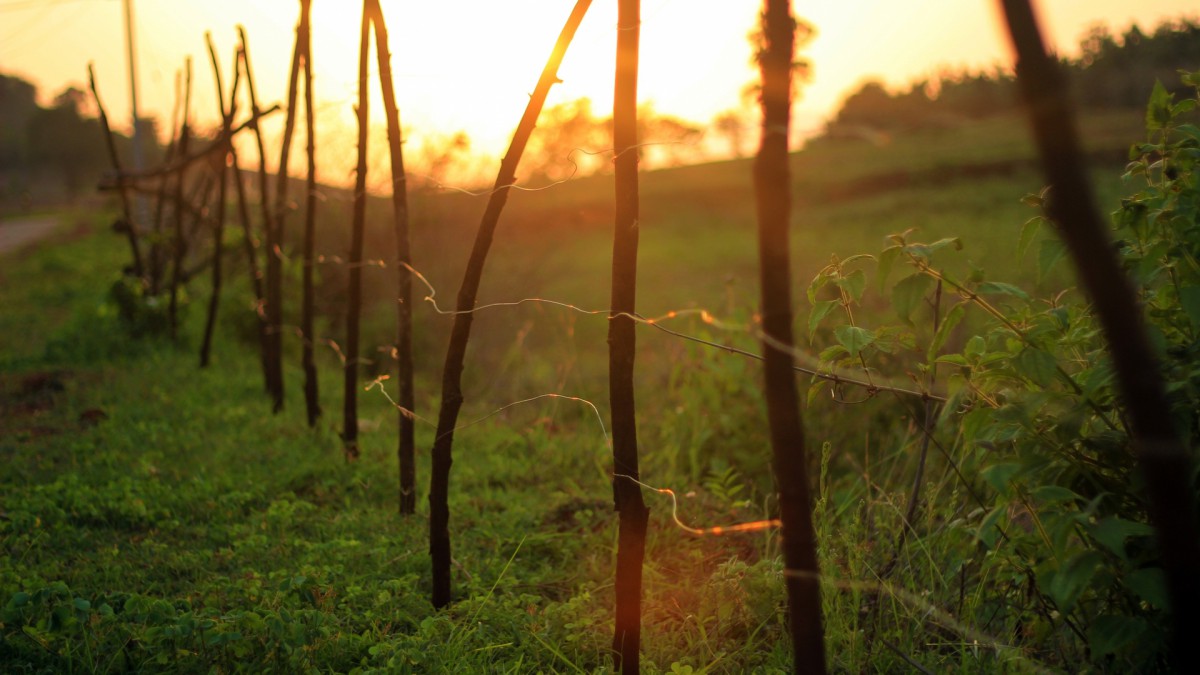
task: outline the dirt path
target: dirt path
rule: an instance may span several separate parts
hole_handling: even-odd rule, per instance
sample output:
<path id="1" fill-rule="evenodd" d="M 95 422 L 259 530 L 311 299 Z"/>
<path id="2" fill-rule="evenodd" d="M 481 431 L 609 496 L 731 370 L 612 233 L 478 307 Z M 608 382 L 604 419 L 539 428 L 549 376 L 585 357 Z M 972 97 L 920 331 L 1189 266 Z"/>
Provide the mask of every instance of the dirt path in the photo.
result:
<path id="1" fill-rule="evenodd" d="M 46 237 L 53 233 L 61 222 L 57 216 L 34 216 L 5 219 L 0 222 L 0 255 L 4 255 L 15 251 L 29 244 Z"/>

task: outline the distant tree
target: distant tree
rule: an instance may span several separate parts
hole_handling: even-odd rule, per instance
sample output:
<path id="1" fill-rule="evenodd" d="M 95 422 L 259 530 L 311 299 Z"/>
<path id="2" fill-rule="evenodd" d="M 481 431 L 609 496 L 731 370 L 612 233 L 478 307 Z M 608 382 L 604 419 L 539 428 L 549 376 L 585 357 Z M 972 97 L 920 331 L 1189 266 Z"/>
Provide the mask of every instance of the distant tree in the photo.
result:
<path id="1" fill-rule="evenodd" d="M 937 109 L 944 111 L 943 116 L 949 115 L 970 119 L 979 119 L 1014 109 L 1017 102 L 1015 83 L 1011 73 L 998 70 L 988 73 L 984 72 L 976 73 L 964 72 L 942 76 L 936 86 L 936 95 L 933 99 Z M 913 89 L 923 89 L 918 84 Z"/>
<path id="2" fill-rule="evenodd" d="M 57 173 L 68 195 L 74 197 L 79 193 L 89 175 L 98 174 L 104 165 L 105 155 L 102 139 L 96 119 L 83 117 L 85 94 L 75 87 L 70 87 L 55 97 L 53 108 L 35 110 L 27 124 L 28 156 L 34 165 Z"/>
<path id="3" fill-rule="evenodd" d="M 614 161 L 611 148 L 612 116 L 600 118 L 593 115 L 591 99 L 580 98 L 547 108 L 538 124 L 540 133 L 531 140 L 527 154 L 529 158 L 529 178 L 535 182 L 553 181 L 610 171 Z M 701 128 L 683 119 L 657 113 L 649 102 L 638 105 L 638 134 L 642 141 L 637 151 L 642 160 L 657 166 L 671 166 L 697 161 L 703 152 L 699 142 L 702 132 Z"/>
<path id="4" fill-rule="evenodd" d="M 544 110 L 538 124 L 540 133 L 531 138 L 526 154 L 526 165 L 527 175 L 536 182 L 555 181 L 575 176 L 590 175 L 603 169 L 610 164 L 611 157 L 605 157 L 604 152 L 609 146 L 608 118 L 601 119 L 593 116 L 591 99 L 581 98 L 548 107 Z"/>
<path id="5" fill-rule="evenodd" d="M 465 131 L 459 131 L 450 136 L 434 135 L 424 136 L 414 162 L 414 176 L 424 188 L 437 188 L 446 186 L 454 182 L 454 178 L 465 165 L 471 149 L 471 139 Z"/>
<path id="6" fill-rule="evenodd" d="M 1156 80 L 1166 83 L 1177 92 L 1182 91 L 1175 71 L 1200 63 L 1200 24 L 1190 19 L 1164 22 L 1148 35 L 1135 24 L 1118 36 L 1102 25 L 1092 28 L 1081 41 L 1081 54 L 1076 60 L 1062 60 L 1081 103 L 1091 108 L 1141 108 Z M 967 71 L 943 74 L 935 82 L 919 81 L 896 93 L 889 92 L 879 81 L 868 81 L 845 100 L 829 129 L 836 134 L 867 128 L 880 131 L 904 131 L 943 125 L 960 120 L 978 119 L 1015 110 L 1017 103 L 1016 85 L 1012 72 L 995 68 L 989 72 L 974 73 Z"/>
<path id="7" fill-rule="evenodd" d="M 657 113 L 650 102 L 639 104 L 637 112 L 638 136 L 641 140 L 640 156 L 652 166 L 675 166 L 698 161 L 703 152 L 699 142 L 703 132 L 701 128 L 680 118 Z M 606 120 L 607 124 L 611 126 L 611 120 Z"/>
<path id="8" fill-rule="evenodd" d="M 1118 38 L 1105 27 L 1094 27 L 1081 42 L 1081 57 L 1071 64 L 1079 98 L 1086 105 L 1108 107 L 1141 107 L 1148 98 L 1155 80 L 1162 81 L 1169 91 L 1183 92 L 1177 73 L 1178 69 L 1200 63 L 1200 24 L 1191 19 L 1163 22 L 1150 34 L 1145 33 L 1135 23 Z"/>
<path id="9" fill-rule="evenodd" d="M 27 158 L 27 149 L 25 132 L 31 119 L 39 109 L 36 101 L 37 91 L 34 85 L 18 77 L 0 74 L 0 170 L 13 169 L 23 166 Z"/>
<path id="10" fill-rule="evenodd" d="M 731 155 L 736 158 L 742 158 L 745 154 L 745 144 L 747 140 L 745 132 L 745 120 L 739 111 L 732 109 L 716 114 L 711 123 L 714 129 L 729 145 Z"/>

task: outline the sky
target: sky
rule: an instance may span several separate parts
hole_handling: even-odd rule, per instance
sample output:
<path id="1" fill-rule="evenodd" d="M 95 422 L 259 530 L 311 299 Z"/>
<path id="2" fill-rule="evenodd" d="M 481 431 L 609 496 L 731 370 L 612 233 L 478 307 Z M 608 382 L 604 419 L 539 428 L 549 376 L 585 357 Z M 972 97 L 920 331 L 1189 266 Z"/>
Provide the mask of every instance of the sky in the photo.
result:
<path id="1" fill-rule="evenodd" d="M 465 130 L 474 151 L 498 157 L 504 149 L 574 0 L 465 0 L 447 1 L 381 0 L 391 36 L 392 64 L 403 124 L 411 147 Z M 793 112 L 798 137 L 818 131 L 846 95 L 871 78 L 895 87 L 951 69 L 986 69 L 1009 62 L 1009 51 L 994 0 L 844 0 L 793 3 L 794 13 L 814 26 L 817 33 L 798 55 L 812 62 L 813 74 Z M 214 85 L 203 36 L 211 31 L 228 82 L 239 24 L 246 27 L 260 100 L 283 102 L 299 3 L 294 0 L 133 0 L 140 113 L 165 123 L 172 114 L 176 74 L 190 54 L 194 68 L 193 121 L 203 127 L 217 121 Z M 643 0 L 639 94 L 658 111 L 706 126 L 716 113 L 744 105 L 741 90 L 755 78 L 748 39 L 762 4 L 753 0 Z M 122 0 L 0 0 L 0 72 L 19 75 L 37 84 L 45 103 L 66 86 L 86 84 L 86 65 L 93 61 L 106 107 L 116 127 L 129 129 L 129 84 Z M 358 39 L 361 4 L 348 0 L 313 0 L 313 55 L 319 143 L 325 180 L 344 182 L 353 165 Z M 1036 4 L 1049 41 L 1062 53 L 1073 54 L 1084 31 L 1099 23 L 1121 32 L 1133 22 L 1150 29 L 1164 19 L 1198 14 L 1194 0 L 1043 0 Z M 558 73 L 564 82 L 553 89 L 547 105 L 589 96 L 598 115 L 611 108 L 616 29 L 615 0 L 595 0 Z M 376 83 L 371 105 L 374 146 L 382 146 L 382 108 Z M 267 131 L 278 138 L 282 114 Z"/>

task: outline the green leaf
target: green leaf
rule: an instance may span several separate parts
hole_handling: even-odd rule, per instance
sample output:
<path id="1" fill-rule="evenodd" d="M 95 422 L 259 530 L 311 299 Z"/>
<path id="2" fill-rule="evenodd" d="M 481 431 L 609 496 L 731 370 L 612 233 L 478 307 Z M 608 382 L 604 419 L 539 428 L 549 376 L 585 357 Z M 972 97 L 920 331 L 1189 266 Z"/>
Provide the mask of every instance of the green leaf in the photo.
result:
<path id="1" fill-rule="evenodd" d="M 830 384 L 828 380 L 821 379 L 817 379 L 809 385 L 806 397 L 806 407 L 811 408 L 818 395 L 827 388 Z"/>
<path id="2" fill-rule="evenodd" d="M 984 337 L 976 334 L 969 339 L 964 349 L 964 355 L 972 357 L 978 357 L 986 352 L 986 341 Z"/>
<path id="3" fill-rule="evenodd" d="M 1037 208 L 1043 207 L 1045 203 L 1047 190 L 1045 188 L 1038 193 L 1027 193 L 1021 198 L 1021 202 L 1026 205 Z"/>
<path id="4" fill-rule="evenodd" d="M 1038 254 L 1038 276 L 1039 280 L 1044 280 L 1052 269 L 1062 260 L 1066 253 L 1065 245 L 1057 239 L 1045 239 L 1040 242 Z"/>
<path id="5" fill-rule="evenodd" d="M 851 357 L 857 357 L 863 349 L 870 345 L 875 340 L 875 336 L 871 331 L 855 326 L 840 326 L 835 329 L 834 334 L 839 343 L 844 347 Z"/>
<path id="6" fill-rule="evenodd" d="M 840 300 L 829 300 L 816 303 L 810 313 L 808 325 L 809 340 L 811 342 L 820 323 L 828 314 L 832 309 L 840 304 Z"/>
<path id="7" fill-rule="evenodd" d="M 1000 282 L 983 282 L 976 289 L 979 294 L 991 294 L 1010 295 L 1018 297 L 1022 299 L 1029 299 L 1028 294 L 1017 286 L 1011 284 Z"/>
<path id="8" fill-rule="evenodd" d="M 949 238 L 944 238 L 928 245 L 928 249 L 931 253 L 946 247 L 949 246 L 953 246 L 954 250 L 959 251 L 963 250 L 963 245 L 960 239 L 956 237 Z"/>
<path id="9" fill-rule="evenodd" d="M 1148 130 L 1160 130 L 1170 122 L 1170 115 L 1171 97 L 1160 81 L 1156 80 L 1151 95 L 1146 114 L 1146 125 Z"/>
<path id="10" fill-rule="evenodd" d="M 1193 139 L 1200 140 L 1200 128 L 1193 124 L 1182 124 L 1175 127 L 1175 131 L 1184 134 Z"/>
<path id="11" fill-rule="evenodd" d="M 1126 559 L 1125 541 L 1130 537 L 1137 536 L 1146 536 L 1152 534 L 1153 530 L 1148 524 L 1126 520 L 1114 516 L 1103 519 L 1091 527 L 1091 533 L 1093 538 L 1106 548 L 1122 559 Z"/>
<path id="12" fill-rule="evenodd" d="M 1180 303 L 1193 328 L 1200 328 L 1200 286 L 1183 286 L 1179 291 L 1179 295 Z"/>
<path id="13" fill-rule="evenodd" d="M 818 357 L 821 362 L 828 362 L 832 361 L 839 356 L 846 353 L 846 348 L 840 344 L 836 344 L 826 348 L 819 353 Z"/>
<path id="14" fill-rule="evenodd" d="M 1143 600 L 1155 607 L 1161 609 L 1167 608 L 1169 600 L 1164 571 L 1158 567 L 1148 567 L 1130 572 L 1125 579 L 1125 584 Z"/>
<path id="15" fill-rule="evenodd" d="M 1029 247 L 1039 232 L 1046 218 L 1040 216 L 1034 216 L 1024 223 L 1021 230 L 1017 251 L 1018 257 L 1024 257 Z"/>
<path id="16" fill-rule="evenodd" d="M 954 306 L 942 319 L 935 334 L 930 343 L 926 356 L 926 360 L 932 360 L 942 348 L 954 330 L 961 321 L 965 315 L 965 310 L 964 305 L 960 303 Z"/>
<path id="17" fill-rule="evenodd" d="M 861 270 L 855 270 L 849 274 L 838 278 L 835 282 L 838 287 L 842 289 L 856 302 L 860 301 L 866 286 L 866 274 Z"/>
<path id="18" fill-rule="evenodd" d="M 1014 365 L 1019 373 L 1040 387 L 1045 388 L 1052 384 L 1057 374 L 1057 362 L 1053 356 L 1047 352 L 1037 348 L 1025 348 L 1014 360 Z"/>
<path id="19" fill-rule="evenodd" d="M 1103 556 L 1095 551 L 1085 551 L 1075 556 L 1065 565 L 1044 576 L 1043 589 L 1055 602 L 1059 611 L 1064 613 L 1072 611 L 1079 597 L 1089 584 L 1104 560 Z"/>
<path id="20" fill-rule="evenodd" d="M 1013 462 L 1006 462 L 992 465 L 981 471 L 980 474 L 988 484 L 992 486 L 997 492 L 1002 494 L 1007 493 L 1012 479 L 1022 468 L 1021 464 Z"/>
<path id="21" fill-rule="evenodd" d="M 885 249 L 880 255 L 878 259 L 877 270 L 877 285 L 880 292 L 882 293 L 895 262 L 899 257 L 903 250 L 901 246 L 897 245 L 893 245 Z"/>
<path id="22" fill-rule="evenodd" d="M 1038 504 L 1043 505 L 1047 505 L 1074 501 L 1083 499 L 1079 495 L 1067 488 L 1057 485 L 1042 485 L 1031 491 L 1031 495 Z"/>
<path id="23" fill-rule="evenodd" d="M 976 533 L 977 538 L 990 548 L 994 546 L 1000 535 L 1000 530 L 996 525 L 1007 512 L 1007 504 L 1001 504 L 990 511 L 982 520 Z"/>
<path id="24" fill-rule="evenodd" d="M 927 293 L 933 282 L 932 278 L 924 274 L 916 273 L 903 279 L 893 288 L 892 297 L 892 304 L 897 314 L 902 320 L 911 325 L 913 323 L 910 317 L 912 313 Z"/>
<path id="25" fill-rule="evenodd" d="M 816 275 L 807 288 L 807 296 L 810 303 L 815 305 L 816 301 L 816 295 L 819 290 L 827 284 L 830 278 L 827 271 L 822 271 Z"/>
<path id="26" fill-rule="evenodd" d="M 966 367 L 970 366 L 970 362 L 963 356 L 959 354 L 947 354 L 936 358 L 935 362 L 940 363 L 944 363 Z"/>
<path id="27" fill-rule="evenodd" d="M 1147 623 L 1141 618 L 1115 615 L 1097 616 L 1092 622 L 1088 630 L 1088 641 L 1092 659 L 1098 660 L 1109 654 L 1113 653 L 1141 637 L 1149 628 Z"/>

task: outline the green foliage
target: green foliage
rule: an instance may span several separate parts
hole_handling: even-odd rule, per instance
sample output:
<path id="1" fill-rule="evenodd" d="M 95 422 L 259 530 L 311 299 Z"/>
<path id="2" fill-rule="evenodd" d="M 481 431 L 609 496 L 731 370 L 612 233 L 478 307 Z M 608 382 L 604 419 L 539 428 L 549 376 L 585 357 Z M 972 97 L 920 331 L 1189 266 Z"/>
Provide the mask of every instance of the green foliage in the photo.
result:
<path id="1" fill-rule="evenodd" d="M 169 331 L 169 306 L 165 295 L 150 295 L 140 280 L 126 276 L 113 283 L 110 290 L 109 299 L 116 309 L 119 318 L 131 337 L 138 339 L 143 338 L 164 337 Z M 181 288 L 178 309 L 181 315 L 187 306 L 186 291 Z"/>
<path id="2" fill-rule="evenodd" d="M 837 299 L 850 322 L 833 328 L 836 344 L 822 352 L 822 366 L 832 372 L 861 370 L 864 378 L 897 366 L 946 399 L 935 441 L 977 505 L 966 518 L 935 526 L 925 542 L 945 536 L 944 528 L 964 528 L 978 538 L 983 556 L 962 569 L 980 584 L 1002 580 L 989 626 L 1008 625 L 1012 641 L 1042 652 L 1056 652 L 1103 669 L 1162 670 L 1167 665 L 1165 588 L 1134 453 L 1099 324 L 1086 301 L 1069 288 L 1040 298 L 1017 285 L 990 279 L 976 267 L 962 280 L 946 271 L 939 256 L 960 245 L 955 238 L 924 244 L 913 240 L 911 231 L 893 237 L 877 261 L 879 285 L 885 289 L 896 266 L 905 265 L 913 272 L 891 284 L 890 302 L 902 326 L 876 325 L 869 332 L 853 323 L 860 297 L 842 292 Z M 1176 424 L 1194 447 L 1200 439 L 1200 372 L 1197 336 L 1200 325 L 1200 129 L 1193 122 L 1196 99 L 1178 101 L 1160 84 L 1155 86 L 1145 117 L 1150 139 L 1133 147 L 1125 179 L 1141 186 L 1122 201 L 1113 218 L 1121 263 L 1137 287 L 1154 344 L 1158 347 Z M 817 299 L 822 288 L 844 276 L 842 265 L 828 266 L 809 288 L 815 308 L 810 333 L 831 314 Z M 1063 246 L 1051 238 L 1039 241 L 1037 266 L 1042 279 L 1065 256 Z M 889 333 L 904 334 L 899 363 L 861 336 Z M 1018 251 L 1031 250 L 1044 221 L 1039 215 L 1022 227 Z M 1026 203 L 1041 208 L 1045 194 L 1027 196 Z M 1195 87 L 1196 74 L 1184 74 L 1184 81 Z"/>

